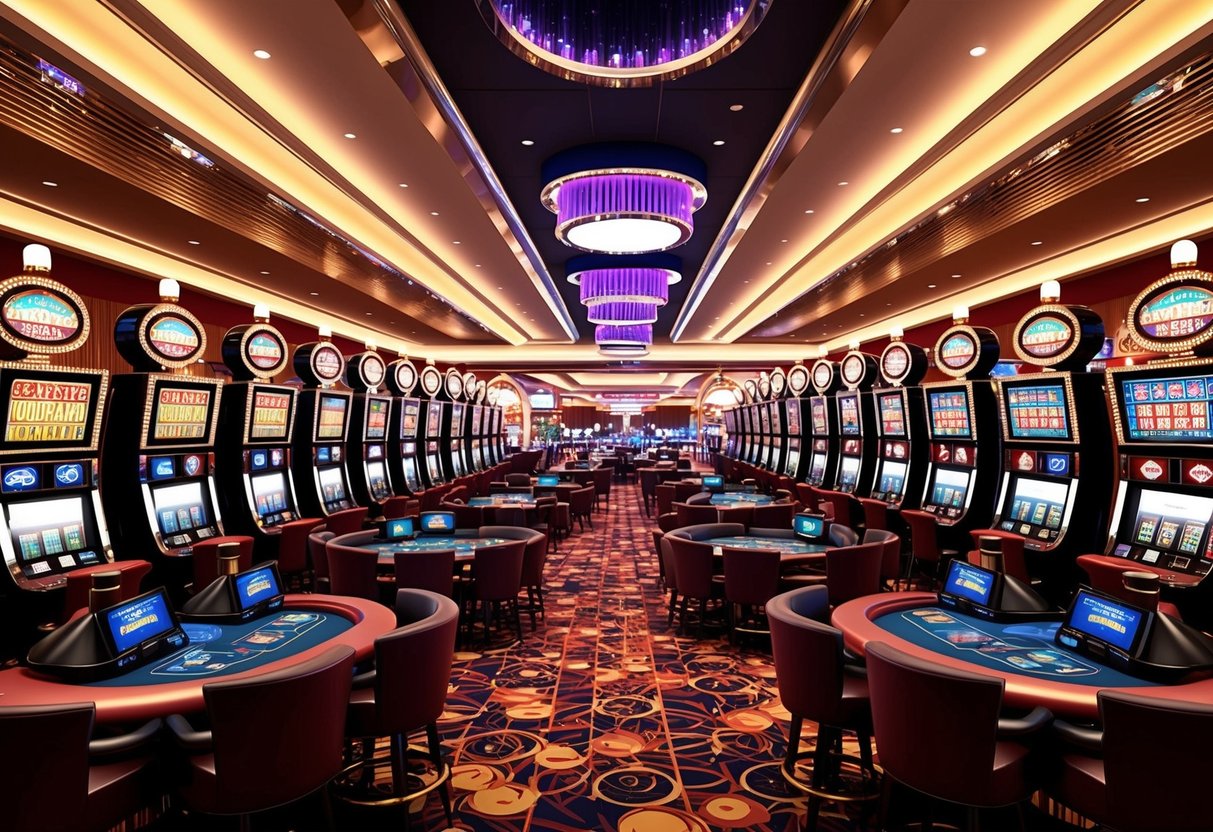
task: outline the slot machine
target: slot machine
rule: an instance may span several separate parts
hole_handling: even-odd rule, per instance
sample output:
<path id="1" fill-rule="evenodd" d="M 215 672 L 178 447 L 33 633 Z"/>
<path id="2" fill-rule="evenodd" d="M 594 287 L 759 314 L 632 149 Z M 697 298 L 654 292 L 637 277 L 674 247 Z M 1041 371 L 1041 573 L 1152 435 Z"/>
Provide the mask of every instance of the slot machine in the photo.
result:
<path id="1" fill-rule="evenodd" d="M 737 417 L 738 412 L 736 408 L 731 408 L 724 411 L 723 415 L 726 437 L 724 451 L 724 456 L 731 459 L 736 459 L 738 438 Z"/>
<path id="2" fill-rule="evenodd" d="M 787 375 L 780 367 L 770 372 L 770 399 L 768 403 L 771 414 L 771 447 L 768 465 L 769 470 L 777 474 L 783 474 L 788 447 L 788 435 L 786 419 L 786 406 L 784 397 L 787 393 Z"/>
<path id="3" fill-rule="evenodd" d="M 840 385 L 836 364 L 821 357 L 811 367 L 810 380 L 816 395 L 809 398 L 810 460 L 805 481 L 813 487 L 829 488 L 835 481 L 838 459 L 839 436 L 836 410 L 833 403 L 833 395 Z"/>
<path id="4" fill-rule="evenodd" d="M 1105 555 L 1095 557 L 1112 565 L 1159 574 L 1161 596 L 1177 605 L 1186 621 L 1207 630 L 1213 623 L 1213 582 L 1209 578 L 1213 562 L 1213 382 L 1213 273 L 1196 268 L 1197 252 L 1189 240 L 1172 246 L 1172 272 L 1147 286 L 1130 304 L 1127 322 L 1130 338 L 1141 350 L 1166 356 L 1148 363 L 1108 368 L 1105 375 L 1117 445 L 1118 474 Z"/>
<path id="5" fill-rule="evenodd" d="M 462 374 L 457 370 L 452 368 L 444 374 L 441 394 L 444 398 L 440 442 L 440 458 L 446 480 L 455 480 L 467 475 L 464 453 L 464 436 L 463 431 L 465 400 Z"/>
<path id="6" fill-rule="evenodd" d="M 223 382 L 218 379 L 185 375 L 206 350 L 206 337 L 201 322 L 178 304 L 179 288 L 175 280 L 160 281 L 160 303 L 132 306 L 120 314 L 113 333 L 118 352 L 135 371 L 112 376 L 110 407 L 102 444 L 102 461 L 105 474 L 102 497 L 113 540 L 120 556 L 152 560 L 156 582 L 169 586 L 171 594 L 182 592 L 193 576 L 193 544 L 226 535 L 215 483 L 215 446 Z"/>
<path id="7" fill-rule="evenodd" d="M 418 384 L 418 374 L 414 364 L 406 358 L 401 358 L 388 365 L 386 380 L 389 391 L 393 394 L 389 417 L 389 437 L 393 438 L 388 444 L 387 460 L 391 484 L 397 493 L 417 494 L 424 488 L 420 472 L 418 451 L 419 443 L 418 435 L 421 409 L 420 400 L 412 395 Z"/>
<path id="8" fill-rule="evenodd" d="M 999 357 L 999 343 L 996 335 L 989 328 L 969 326 L 967 308 L 958 308 L 954 313 L 954 324 L 938 338 L 934 351 L 936 367 L 952 380 L 922 384 L 931 447 L 928 470 L 921 508 L 938 518 L 940 546 L 964 552 L 971 548 L 970 529 L 987 528 L 992 518 L 1001 465 L 998 407 L 990 374 Z"/>
<path id="9" fill-rule="evenodd" d="M 881 376 L 886 386 L 873 390 L 878 431 L 877 466 L 871 496 L 898 508 L 917 509 L 920 503 L 929 455 L 928 435 L 922 390 L 918 385 L 928 369 L 928 357 L 923 347 L 902 341 L 902 330 L 896 327 L 891 334 L 891 340 L 882 353 L 878 363 Z"/>
<path id="10" fill-rule="evenodd" d="M 278 539 L 284 526 L 294 522 L 315 522 L 299 512 L 291 463 L 298 389 L 271 381 L 287 369 L 289 353 L 284 335 L 269 323 L 269 310 L 260 306 L 254 309 L 254 323 L 234 326 L 223 336 L 221 357 L 233 376 L 223 389 L 215 451 L 215 472 L 221 507 L 228 531 L 253 537 L 257 558 L 276 557 Z"/>
<path id="11" fill-rule="evenodd" d="M 0 283 L 0 411 L 6 415 L 0 446 L 0 546 L 9 579 L 2 581 L 0 611 L 5 624 L 0 641 L 15 640 L 21 623 L 61 614 L 67 573 L 88 568 L 106 569 L 114 557 L 98 488 L 99 475 L 98 454 L 102 417 L 109 387 L 108 370 L 54 368 L 48 357 L 67 353 L 82 346 L 90 334 L 90 317 L 81 297 L 50 277 L 50 251 L 43 245 L 25 247 L 23 272 Z"/>
<path id="12" fill-rule="evenodd" d="M 839 459 L 835 482 L 835 490 L 864 497 L 871 493 L 876 464 L 877 429 L 873 398 L 871 388 L 878 374 L 877 361 L 873 356 L 860 352 L 858 343 L 852 343 L 851 348 L 838 365 L 838 374 L 844 388 L 835 393 L 835 403 L 838 411 Z"/>
<path id="13" fill-rule="evenodd" d="M 478 472 L 484 468 L 483 460 L 479 453 L 481 441 L 480 436 L 480 411 L 477 402 L 478 379 L 473 372 L 464 373 L 463 381 L 465 397 L 465 412 L 463 424 L 464 452 L 465 467 L 468 473 Z"/>
<path id="14" fill-rule="evenodd" d="M 750 441 L 750 431 L 748 397 L 743 385 L 735 394 L 740 400 L 735 411 L 735 416 L 738 426 L 737 449 L 736 459 L 741 462 L 748 462 L 748 457 Z"/>
<path id="15" fill-rule="evenodd" d="M 422 368 L 420 375 L 422 418 L 424 443 L 422 449 L 424 464 L 422 468 L 423 480 L 429 488 L 446 481 L 441 461 L 440 443 L 445 413 L 444 403 L 437 398 L 442 385 L 442 373 L 430 363 Z"/>
<path id="16" fill-rule="evenodd" d="M 351 391 L 335 389 L 341 380 L 346 362 L 339 349 L 329 340 L 330 332 L 321 329 L 320 340 L 299 345 L 294 352 L 293 367 L 304 386 L 299 393 L 293 436 L 293 452 L 291 462 L 300 510 L 311 516 L 323 517 L 355 506 L 346 463 L 346 452 L 353 395 Z"/>
<path id="17" fill-rule="evenodd" d="M 758 383 L 756 379 L 747 379 L 743 386 L 747 396 L 747 417 L 749 428 L 745 461 L 754 466 L 758 466 L 760 462 L 763 443 L 763 435 L 758 402 L 759 394 Z"/>
<path id="18" fill-rule="evenodd" d="M 497 406 L 499 399 L 499 393 L 497 388 L 488 387 L 484 394 L 484 401 L 485 411 L 483 415 L 486 464 L 490 467 L 497 465 L 505 458 L 504 449 L 504 428 L 501 422 L 501 408 Z"/>
<path id="19" fill-rule="evenodd" d="M 392 397 L 381 389 L 387 375 L 387 365 L 370 344 L 367 351 L 351 356 L 345 369 L 346 385 L 354 391 L 352 396 L 349 438 L 346 449 L 351 490 L 355 503 L 372 507 L 372 516 L 378 516 L 383 503 L 396 494 L 388 469 L 388 428 Z"/>
<path id="20" fill-rule="evenodd" d="M 804 365 L 798 362 L 786 372 L 787 398 L 783 400 L 785 445 L 782 473 L 798 482 L 802 480 L 807 472 L 809 455 L 801 455 L 804 444 L 808 438 L 804 432 L 805 423 L 801 417 L 808 403 L 801 395 L 809 388 L 809 371 Z"/>
<path id="21" fill-rule="evenodd" d="M 1102 373 L 1085 372 L 1088 363 L 1104 345 L 1104 322 L 1088 307 L 1060 304 L 1060 285 L 1050 280 L 1041 288 L 1041 305 L 1030 311 L 1017 323 L 1012 347 L 1022 361 L 1047 368 L 1042 372 L 1003 378 L 996 382 L 1004 454 L 1002 484 L 992 528 L 1024 537 L 1025 562 L 1030 574 L 1040 579 L 1055 599 L 1067 599 L 1078 579 L 1075 556 L 1103 549 L 1112 496 L 1111 437 Z"/>
<path id="22" fill-rule="evenodd" d="M 760 441 L 758 457 L 756 464 L 764 470 L 771 470 L 774 444 L 770 377 L 767 372 L 763 370 L 757 382 L 759 400 L 756 406 L 759 412 L 760 434 Z"/>

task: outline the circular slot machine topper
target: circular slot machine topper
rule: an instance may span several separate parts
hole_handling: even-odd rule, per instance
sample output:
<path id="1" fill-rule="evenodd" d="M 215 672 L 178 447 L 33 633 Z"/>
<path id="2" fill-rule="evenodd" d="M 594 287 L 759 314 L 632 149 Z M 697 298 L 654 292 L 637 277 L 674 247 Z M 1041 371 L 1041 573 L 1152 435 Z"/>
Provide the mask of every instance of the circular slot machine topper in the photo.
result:
<path id="1" fill-rule="evenodd" d="M 421 369 L 420 376 L 420 380 L 421 392 L 428 398 L 432 398 L 438 394 L 442 386 L 442 374 L 433 364 L 427 364 Z"/>
<path id="2" fill-rule="evenodd" d="M 221 352 L 224 363 L 232 371 L 234 381 L 266 380 L 274 377 L 285 369 L 289 357 L 285 338 L 277 329 L 270 325 L 268 308 L 259 304 L 254 309 L 254 323 L 235 326 L 225 334 L 221 344 Z"/>
<path id="3" fill-rule="evenodd" d="M 404 397 L 411 396 L 418 383 L 418 372 L 414 364 L 404 356 L 388 364 L 387 371 L 387 386 L 394 395 Z"/>
<path id="4" fill-rule="evenodd" d="M 342 377 L 346 363 L 345 359 L 338 348 L 329 340 L 330 334 L 325 328 L 320 331 L 320 340 L 299 345 L 295 350 L 293 364 L 296 373 L 306 386 L 327 388 L 335 385 Z"/>
<path id="5" fill-rule="evenodd" d="M 185 309 L 178 305 L 179 287 L 176 280 L 166 279 L 160 282 L 161 303 L 132 306 L 122 312 L 115 323 L 114 338 L 118 351 L 137 372 L 148 372 L 185 367 L 196 362 L 206 349 L 206 336 L 201 322 Z"/>
<path id="6" fill-rule="evenodd" d="M 984 327 L 975 327 L 968 324 L 968 308 L 958 307 L 953 314 L 954 325 L 944 331 L 934 346 L 934 357 L 937 369 L 954 378 L 971 380 L 987 377 L 998 361 L 1000 352 L 998 338 L 992 330 Z"/>
<path id="7" fill-rule="evenodd" d="M 1041 305 L 1028 312 L 1017 324 L 1013 337 L 1013 348 L 1017 356 L 1028 363 L 1064 370 L 1082 370 L 1103 346 L 1105 332 L 1102 318 L 1093 310 L 1084 306 L 1059 304 L 1061 286 L 1055 281 L 1047 281 L 1041 288 Z"/>
<path id="8" fill-rule="evenodd" d="M 786 371 L 788 389 L 791 396 L 796 397 L 801 397 L 810 386 L 810 371 L 802 362 L 798 362 Z"/>
<path id="9" fill-rule="evenodd" d="M 33 244 L 24 248 L 24 272 L 0 282 L 0 358 L 8 360 L 28 359 L 34 363 L 46 363 L 50 355 L 62 354 L 77 349 L 87 340 L 90 330 L 90 319 L 83 300 L 68 287 L 50 278 L 50 250 L 45 246 Z"/>
<path id="10" fill-rule="evenodd" d="M 379 388 L 385 381 L 387 374 L 387 367 L 381 356 L 372 348 L 368 344 L 368 350 L 351 356 L 348 361 L 345 374 L 346 385 L 355 390 L 370 392 L 377 392 Z"/>
<path id="11" fill-rule="evenodd" d="M 469 371 L 464 373 L 462 378 L 465 398 L 469 403 L 475 403 L 478 381 L 477 377 L 474 372 Z"/>
<path id="12" fill-rule="evenodd" d="M 869 390 L 879 374 L 876 358 L 859 350 L 859 343 L 854 343 L 838 365 L 838 373 L 844 386 L 849 390 Z"/>
<path id="13" fill-rule="evenodd" d="M 787 392 L 787 377 L 785 371 L 781 368 L 775 368 L 770 375 L 770 382 L 771 396 L 774 398 L 783 398 Z"/>
<path id="14" fill-rule="evenodd" d="M 464 395 L 464 387 L 462 374 L 457 370 L 452 368 L 448 370 L 443 379 L 443 391 L 448 400 L 455 402 L 463 401 Z"/>
<path id="15" fill-rule="evenodd" d="M 1177 355 L 1207 355 L 1213 352 L 1213 273 L 1196 268 L 1197 248 L 1191 240 L 1181 240 L 1173 245 L 1171 251 L 1172 271 L 1166 276 L 1150 284 L 1129 305 L 1128 320 L 1131 339 L 1146 351 Z"/>
<path id="16" fill-rule="evenodd" d="M 818 395 L 825 395 L 836 391 L 840 385 L 840 380 L 835 363 L 825 358 L 819 358 L 813 363 L 811 371 L 811 384 Z"/>
<path id="17" fill-rule="evenodd" d="M 496 407 L 498 403 L 500 395 L 500 390 L 496 387 L 490 387 L 486 393 L 486 401 L 489 406 Z"/>
<path id="18" fill-rule="evenodd" d="M 929 364 L 926 350 L 915 344 L 908 343 L 903 340 L 903 332 L 899 327 L 890 332 L 890 342 L 882 352 L 879 361 L 879 371 L 885 382 L 891 386 L 912 386 L 918 384 L 926 374 Z"/>
<path id="19" fill-rule="evenodd" d="M 770 399 L 772 391 L 770 377 L 764 370 L 760 375 L 757 384 L 758 397 L 764 401 Z"/>
<path id="20" fill-rule="evenodd" d="M 758 381 L 753 378 L 744 380 L 743 387 L 747 402 L 753 402 L 757 400 L 759 391 L 758 385 Z"/>

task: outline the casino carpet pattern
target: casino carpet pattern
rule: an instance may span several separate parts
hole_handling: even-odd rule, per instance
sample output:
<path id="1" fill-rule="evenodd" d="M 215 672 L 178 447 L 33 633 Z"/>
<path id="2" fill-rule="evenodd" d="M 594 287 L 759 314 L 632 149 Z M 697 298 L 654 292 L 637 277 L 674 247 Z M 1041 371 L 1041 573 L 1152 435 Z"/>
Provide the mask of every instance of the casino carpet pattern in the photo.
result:
<path id="1" fill-rule="evenodd" d="M 768 645 L 757 644 L 742 650 L 715 636 L 679 638 L 668 627 L 650 529 L 635 485 L 614 487 L 610 511 L 594 514 L 595 529 L 565 540 L 546 566 L 547 621 L 532 633 L 525 617 L 522 643 L 457 655 L 441 732 L 452 759 L 457 829 L 499 832 L 567 832 L 589 830 L 628 832 L 703 832 L 732 829 L 778 832 L 802 829 L 806 802 L 779 773 L 788 716 L 780 704 Z M 859 828 L 842 816 L 840 806 L 825 805 L 820 825 L 823 830 Z M 442 829 L 445 823 L 438 800 L 431 799 L 425 807 L 426 829 Z"/>

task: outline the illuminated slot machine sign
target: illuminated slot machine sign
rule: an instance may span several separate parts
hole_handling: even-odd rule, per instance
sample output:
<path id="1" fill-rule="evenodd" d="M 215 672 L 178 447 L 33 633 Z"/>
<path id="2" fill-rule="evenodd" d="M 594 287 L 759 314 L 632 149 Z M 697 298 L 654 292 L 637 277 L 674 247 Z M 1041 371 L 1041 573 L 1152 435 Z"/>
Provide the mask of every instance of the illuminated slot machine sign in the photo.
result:
<path id="1" fill-rule="evenodd" d="M 346 418 L 348 410 L 349 400 L 345 395 L 321 394 L 317 406 L 317 415 L 314 439 L 318 442 L 344 439 L 346 431 Z"/>
<path id="2" fill-rule="evenodd" d="M 292 413 L 295 399 L 294 392 L 288 389 L 254 384 L 248 400 L 248 409 L 245 443 L 282 442 L 289 440 Z"/>
<path id="3" fill-rule="evenodd" d="M 148 427 L 144 440 L 144 448 L 204 445 L 213 444 L 216 410 L 217 388 L 214 383 L 184 382 L 173 379 L 161 379 L 153 381 L 149 404 Z"/>
<path id="4" fill-rule="evenodd" d="M 801 453 L 801 400 L 797 398 L 790 398 L 785 401 L 786 422 L 788 434 L 784 464 L 784 474 L 795 479 L 799 472 Z"/>

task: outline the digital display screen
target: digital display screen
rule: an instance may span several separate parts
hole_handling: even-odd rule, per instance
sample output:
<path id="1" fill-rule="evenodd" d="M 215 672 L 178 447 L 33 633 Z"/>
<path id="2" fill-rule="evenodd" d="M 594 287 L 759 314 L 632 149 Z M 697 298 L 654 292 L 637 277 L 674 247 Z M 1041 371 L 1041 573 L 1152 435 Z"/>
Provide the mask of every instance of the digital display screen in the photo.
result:
<path id="1" fill-rule="evenodd" d="M 204 495 L 202 480 L 194 480 L 183 483 L 152 488 L 152 497 L 158 525 L 163 536 L 211 525 L 208 509 L 209 504 Z"/>
<path id="2" fill-rule="evenodd" d="M 931 491 L 930 503 L 941 506 L 955 508 L 960 508 L 964 506 L 972 472 L 941 468 L 935 468 Z"/>
<path id="3" fill-rule="evenodd" d="M 1213 430 L 1209 423 L 1210 401 L 1213 397 L 1213 376 L 1203 374 L 1187 376 L 1176 375 L 1145 380 L 1121 379 L 1117 385 L 1124 423 L 1125 437 L 1128 441 L 1153 442 L 1207 442 L 1213 439 Z"/>
<path id="4" fill-rule="evenodd" d="M 426 435 L 430 437 L 436 437 L 440 435 L 441 429 L 442 406 L 440 402 L 431 402 L 427 408 Z"/>
<path id="5" fill-rule="evenodd" d="M 1095 594 L 1085 589 L 1080 588 L 1073 601 L 1063 626 L 1071 628 L 1088 636 L 1116 647 L 1126 652 L 1131 652 L 1136 638 L 1145 620 L 1144 612 L 1112 598 Z"/>
<path id="6" fill-rule="evenodd" d="M 404 402 L 401 423 L 401 439 L 412 439 L 416 437 L 420 406 L 418 402 L 414 400 Z"/>
<path id="7" fill-rule="evenodd" d="M 800 451 L 796 448 L 789 448 L 786 452 L 786 458 L 784 467 L 784 471 L 787 476 L 795 476 L 800 464 Z"/>
<path id="8" fill-rule="evenodd" d="M 247 610 L 260 603 L 271 599 L 282 594 L 280 589 L 275 571 L 271 566 L 262 566 L 237 575 L 234 582 L 236 590 L 238 606 L 241 611 Z"/>
<path id="9" fill-rule="evenodd" d="M 387 423 L 390 399 L 368 397 L 366 401 L 366 416 L 364 437 L 367 441 L 380 440 L 386 438 L 387 430 Z"/>
<path id="10" fill-rule="evenodd" d="M 385 464 L 381 461 L 366 462 L 366 471 L 369 493 L 377 500 L 382 500 L 392 495 L 388 485 Z"/>
<path id="11" fill-rule="evenodd" d="M 1069 482 L 1037 479 L 1020 475 L 1015 481 L 1010 511 L 1010 519 L 1042 527 L 1056 531 L 1060 530 L 1069 491 Z"/>
<path id="12" fill-rule="evenodd" d="M 997 573 L 969 564 L 961 559 L 953 559 L 950 564 L 943 592 L 984 607 L 990 606 L 991 595 L 997 578 Z"/>
<path id="13" fill-rule="evenodd" d="M 724 484 L 724 477 L 720 475 L 704 475 L 702 478 L 702 485 L 704 489 L 713 490 L 718 490 L 723 488 Z"/>
<path id="14" fill-rule="evenodd" d="M 346 413 L 349 401 L 345 396 L 321 395 L 319 403 L 315 433 L 315 440 L 328 439 L 344 439 L 345 429 Z"/>
<path id="15" fill-rule="evenodd" d="M 885 393 L 877 396 L 881 429 L 881 435 L 887 437 L 906 437 L 906 418 L 904 402 L 901 393 Z"/>
<path id="16" fill-rule="evenodd" d="M 1009 436 L 1014 439 L 1040 439 L 1071 440 L 1071 435 L 1068 414 L 1068 405 L 1065 385 L 1061 383 L 1045 383 L 1026 386 L 1004 384 L 1002 388 Z"/>
<path id="17" fill-rule="evenodd" d="M 317 468 L 317 474 L 323 498 L 325 503 L 331 503 L 347 499 L 344 479 L 341 467 Z"/>
<path id="18" fill-rule="evenodd" d="M 49 556 L 64 554 L 97 546 L 92 536 L 92 523 L 85 523 L 85 508 L 83 497 L 76 496 L 47 500 L 24 502 L 15 502 L 8 505 L 9 525 L 14 546 L 21 560 L 26 562 Z"/>
<path id="19" fill-rule="evenodd" d="M 770 408 L 769 403 L 763 403 L 758 405 L 759 411 L 759 417 L 761 428 L 760 433 L 768 436 L 771 432 L 771 427 Z"/>
<path id="20" fill-rule="evenodd" d="M 459 436 L 462 432 L 462 424 L 464 409 L 462 404 L 455 403 L 450 406 L 450 432 L 452 436 Z"/>
<path id="21" fill-rule="evenodd" d="M 771 402 L 769 406 L 771 415 L 771 431 L 773 435 L 782 435 L 782 423 L 781 412 L 779 402 Z"/>
<path id="22" fill-rule="evenodd" d="M 287 510 L 290 506 L 287 497 L 287 489 L 285 477 L 282 472 L 273 472 L 265 474 L 255 475 L 250 478 L 257 514 L 263 518 L 268 515 Z"/>
<path id="23" fill-rule="evenodd" d="M 424 512 L 419 515 L 421 530 L 424 534 L 441 535 L 455 533 L 455 514 L 451 512 L 435 511 L 437 512 Z"/>
<path id="24" fill-rule="evenodd" d="M 845 489 L 852 489 L 856 486 L 860 465 L 860 458 L 853 456 L 842 456 L 839 464 L 838 483 L 840 488 Z"/>
<path id="25" fill-rule="evenodd" d="M 385 530 L 385 537 L 389 540 L 396 540 L 409 538 L 416 534 L 412 517 L 405 517 L 386 521 Z"/>
<path id="26" fill-rule="evenodd" d="M 934 391 L 928 391 L 927 406 L 932 436 L 936 438 L 971 439 L 973 435 L 970 416 L 968 391 L 965 387 Z"/>
<path id="27" fill-rule="evenodd" d="M 839 393 L 836 397 L 838 405 L 840 421 L 840 434 L 850 436 L 861 435 L 858 393 Z"/>
<path id="28" fill-rule="evenodd" d="M 539 475 L 537 479 L 537 485 L 547 487 L 559 485 L 560 481 L 559 475 Z"/>
<path id="29" fill-rule="evenodd" d="M 529 398 L 531 409 L 548 410 L 554 409 L 556 405 L 554 393 L 549 392 L 532 393 Z"/>
<path id="30" fill-rule="evenodd" d="M 787 428 L 789 435 L 796 436 L 801 434 L 801 417 L 800 400 L 794 398 L 786 400 L 786 416 Z"/>
<path id="31" fill-rule="evenodd" d="M 793 517 L 793 531 L 799 537 L 808 540 L 818 540 L 822 538 L 824 531 L 824 518 L 816 515 L 798 514 Z"/>
<path id="32" fill-rule="evenodd" d="M 828 432 L 828 420 L 826 406 L 826 399 L 823 397 L 815 397 L 810 400 L 810 414 L 811 418 L 812 434 L 818 436 L 825 436 Z"/>
<path id="33" fill-rule="evenodd" d="M 90 430 L 90 408 L 94 390 L 100 383 L 30 378 L 20 376 L 12 379 L 8 389 L 8 404 L 4 438 L 6 443 L 56 443 L 81 444 L 88 441 Z"/>
<path id="34" fill-rule="evenodd" d="M 1213 498 L 1195 496 L 1190 494 L 1142 489 L 1139 494 L 1137 510 L 1130 536 L 1133 543 L 1194 555 L 1201 551 L 1200 543 L 1213 516 Z"/>
<path id="35" fill-rule="evenodd" d="M 200 440 L 208 437 L 213 394 L 213 389 L 181 386 L 157 381 L 154 393 L 154 404 L 150 441 L 163 441 Z"/>
<path id="36" fill-rule="evenodd" d="M 162 635 L 176 628 L 177 624 L 170 610 L 164 590 L 158 589 L 103 611 L 100 615 L 107 629 L 116 654 L 120 654 L 144 642 Z"/>
<path id="37" fill-rule="evenodd" d="M 820 483 L 824 479 L 826 463 L 826 456 L 823 454 L 814 453 L 811 458 L 810 466 L 809 479 L 815 483 Z"/>
<path id="38" fill-rule="evenodd" d="M 900 495 L 902 492 L 907 469 L 906 463 L 889 460 L 882 460 L 880 471 L 877 491 L 881 493 Z"/>
<path id="39" fill-rule="evenodd" d="M 249 419 L 248 440 L 264 439 L 284 440 L 288 437 L 289 419 L 294 391 L 280 391 L 268 388 L 255 386 L 252 390 L 252 398 Z"/>

